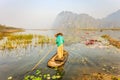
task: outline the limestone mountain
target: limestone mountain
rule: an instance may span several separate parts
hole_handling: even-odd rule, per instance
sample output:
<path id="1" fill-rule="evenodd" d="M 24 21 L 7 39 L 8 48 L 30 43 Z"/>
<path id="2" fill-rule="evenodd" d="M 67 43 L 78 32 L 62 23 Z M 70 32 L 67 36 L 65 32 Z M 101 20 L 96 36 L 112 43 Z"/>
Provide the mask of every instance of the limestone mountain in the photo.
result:
<path id="1" fill-rule="evenodd" d="M 78 14 L 68 11 L 64 11 L 58 14 L 53 24 L 54 28 L 60 29 L 67 28 L 113 28 L 115 27 L 120 28 L 120 10 L 119 10 L 115 12 L 102 19 L 95 19 L 94 17 L 90 16 L 87 14 Z"/>

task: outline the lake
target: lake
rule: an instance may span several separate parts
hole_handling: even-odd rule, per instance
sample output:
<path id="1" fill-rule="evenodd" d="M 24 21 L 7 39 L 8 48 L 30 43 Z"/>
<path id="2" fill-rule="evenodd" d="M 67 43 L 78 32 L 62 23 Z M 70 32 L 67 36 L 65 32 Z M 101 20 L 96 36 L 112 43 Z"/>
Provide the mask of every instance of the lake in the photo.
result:
<path id="1" fill-rule="evenodd" d="M 64 49 L 68 51 L 69 55 L 68 59 L 66 63 L 63 67 L 64 74 L 62 80 L 75 80 L 83 76 L 83 74 L 88 74 L 96 72 L 106 73 L 108 74 L 119 75 L 120 73 L 120 49 L 118 49 L 115 47 L 111 45 L 107 45 L 103 44 L 100 42 L 96 42 L 95 44 L 91 45 L 86 45 L 85 42 L 89 39 L 99 39 L 101 35 L 105 34 L 109 34 L 110 36 L 119 40 L 120 40 L 120 31 L 105 31 L 101 32 L 91 31 L 80 31 L 80 32 L 76 34 L 79 34 L 79 36 L 75 36 L 73 37 L 78 37 L 79 41 L 80 42 L 73 43 L 68 45 L 64 45 Z M 56 71 L 52 69 L 47 67 L 47 62 L 56 52 L 57 48 L 55 45 L 45 44 L 43 45 L 45 46 L 29 46 L 26 48 L 18 48 L 11 50 L 0 50 L 0 80 L 8 80 L 6 79 L 10 76 L 13 76 L 13 79 L 16 80 L 22 80 L 25 74 L 31 70 L 38 61 L 42 59 L 49 51 L 52 47 L 54 47 L 52 50 L 44 60 L 42 60 L 42 61 L 37 68 L 37 69 L 41 68 L 44 72 L 55 73 Z M 54 30 L 41 31 L 37 30 L 26 30 L 26 32 L 14 33 L 17 34 L 39 34 L 48 36 L 53 37 L 55 32 Z M 103 42 L 106 40 L 102 40 Z M 74 41 L 74 38 L 73 39 Z M 44 71 L 45 70 L 47 71 Z"/>

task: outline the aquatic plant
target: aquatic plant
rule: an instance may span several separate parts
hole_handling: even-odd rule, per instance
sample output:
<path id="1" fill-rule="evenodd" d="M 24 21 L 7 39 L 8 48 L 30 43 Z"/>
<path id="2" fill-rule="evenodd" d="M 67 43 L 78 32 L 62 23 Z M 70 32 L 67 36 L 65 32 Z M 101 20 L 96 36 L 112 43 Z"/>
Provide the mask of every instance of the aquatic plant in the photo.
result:
<path id="1" fill-rule="evenodd" d="M 61 78 L 62 78 L 62 74 L 58 72 L 57 73 L 52 75 L 48 73 L 45 74 L 40 71 L 42 70 L 36 70 L 35 74 L 27 75 L 24 77 L 24 80 L 57 80 Z"/>
<path id="2" fill-rule="evenodd" d="M 12 80 L 12 78 L 14 77 L 10 76 L 9 75 L 8 80 Z"/>
<path id="3" fill-rule="evenodd" d="M 54 44 L 55 40 L 54 39 L 47 36 L 40 35 L 26 34 L 12 34 L 8 36 L 7 37 L 7 41 L 0 46 L 1 48 L 2 46 L 2 50 L 7 49 L 16 49 L 14 48 L 21 47 L 25 48 L 30 44 L 32 46 L 36 46 L 40 44 L 42 45 L 47 44 Z M 34 41 L 32 40 L 35 39 Z"/>
<path id="4" fill-rule="evenodd" d="M 0 35 L 0 40 L 3 39 L 3 36 L 1 32 Z"/>
<path id="5" fill-rule="evenodd" d="M 120 48 L 120 41 L 117 40 L 113 38 L 108 35 L 104 35 L 100 36 L 102 37 L 109 41 L 110 44 L 118 48 Z"/>
<path id="6" fill-rule="evenodd" d="M 38 35 L 38 42 L 35 43 L 41 44 L 45 44 L 43 43 L 50 44 L 55 44 L 55 39 L 53 38 L 47 37 L 49 36 L 44 36 Z"/>
<path id="7" fill-rule="evenodd" d="M 18 35 L 14 34 L 10 34 L 12 35 L 8 36 L 8 40 L 32 40 L 33 36 L 33 34 L 20 34 Z"/>
<path id="8" fill-rule="evenodd" d="M 101 36 L 101 37 L 106 39 L 110 38 L 110 36 L 106 34 L 104 35 Z"/>

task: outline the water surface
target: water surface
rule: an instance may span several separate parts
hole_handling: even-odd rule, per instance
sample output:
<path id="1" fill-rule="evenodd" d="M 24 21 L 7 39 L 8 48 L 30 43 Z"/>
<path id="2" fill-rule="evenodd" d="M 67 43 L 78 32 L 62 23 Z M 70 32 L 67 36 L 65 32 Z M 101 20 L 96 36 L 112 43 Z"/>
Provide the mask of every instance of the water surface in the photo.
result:
<path id="1" fill-rule="evenodd" d="M 64 67 L 65 74 L 64 75 L 63 80 L 75 80 L 76 77 L 80 77 L 84 74 L 88 74 L 94 72 L 101 72 L 116 75 L 120 74 L 120 49 L 116 49 L 118 48 L 111 46 L 107 47 L 101 46 L 103 47 L 97 46 L 86 46 L 84 42 L 88 39 L 97 38 L 101 36 L 103 34 L 108 34 L 112 37 L 117 39 L 120 40 L 120 36 L 117 34 L 120 34 L 120 32 L 118 31 L 105 31 L 101 32 L 89 31 L 82 31 L 78 33 L 80 35 L 75 37 L 80 37 L 77 39 L 80 39 L 79 42 L 67 45 L 64 45 L 65 51 L 66 49 L 69 53 L 69 57 Z M 57 49 L 58 48 L 54 45 L 46 44 L 43 46 L 29 46 L 26 48 L 20 48 L 12 50 L 3 50 L 5 51 L 0 50 L 0 80 L 5 80 L 10 76 L 16 77 L 15 78 L 15 80 L 21 80 L 27 72 L 31 70 L 38 61 L 48 53 L 50 49 L 54 46 L 54 48 L 49 54 L 41 63 L 38 67 L 39 68 L 44 69 L 42 70 L 46 69 L 49 71 L 46 71 L 51 73 L 55 71 L 54 70 L 47 67 L 47 62 L 55 53 Z M 53 36 L 55 32 L 51 31 L 41 31 L 31 30 L 21 33 L 16 33 L 19 34 L 24 34 L 22 33 L 30 34 L 34 33 L 35 34 L 41 34 L 53 37 L 55 36 Z"/>

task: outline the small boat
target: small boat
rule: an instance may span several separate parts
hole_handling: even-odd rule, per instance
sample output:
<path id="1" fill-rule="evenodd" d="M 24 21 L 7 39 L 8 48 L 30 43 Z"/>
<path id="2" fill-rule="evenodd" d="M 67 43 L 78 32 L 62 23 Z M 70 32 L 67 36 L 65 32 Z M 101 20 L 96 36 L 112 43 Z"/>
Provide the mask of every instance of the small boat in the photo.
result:
<path id="1" fill-rule="evenodd" d="M 64 50 L 63 54 L 63 58 L 59 60 L 57 54 L 57 53 L 49 60 L 47 66 L 48 64 L 48 67 L 54 68 L 55 67 L 59 67 L 63 65 L 64 65 L 67 60 L 68 56 L 68 52 Z"/>

